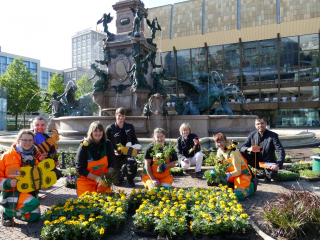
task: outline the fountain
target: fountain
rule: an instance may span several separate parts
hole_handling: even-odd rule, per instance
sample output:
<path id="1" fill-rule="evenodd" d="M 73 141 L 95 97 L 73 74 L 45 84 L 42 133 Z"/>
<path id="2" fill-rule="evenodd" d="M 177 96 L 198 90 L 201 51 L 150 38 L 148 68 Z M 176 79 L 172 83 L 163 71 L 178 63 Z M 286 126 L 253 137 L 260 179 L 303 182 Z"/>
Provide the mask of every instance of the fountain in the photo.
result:
<path id="1" fill-rule="evenodd" d="M 117 34 L 109 33 L 107 25 L 111 23 L 113 18 L 110 14 L 104 14 L 102 18 L 98 20 L 98 24 L 102 22 L 106 33 L 106 38 L 102 40 L 103 44 L 103 60 L 97 48 L 99 58 L 94 61 L 99 64 L 91 63 L 91 69 L 95 72 L 91 79 L 98 76 L 98 80 L 94 84 L 94 90 L 92 94 L 92 99 L 99 107 L 99 116 L 88 116 L 88 114 L 75 114 L 72 107 L 66 112 L 57 113 L 49 120 L 48 129 L 57 129 L 62 136 L 58 144 L 60 148 L 79 147 L 79 141 L 87 132 L 89 125 L 94 121 L 100 121 L 106 126 L 116 121 L 114 115 L 116 107 L 124 107 L 127 111 L 126 121 L 134 124 L 137 136 L 142 144 L 145 145 L 151 142 L 150 138 L 154 128 L 159 127 L 165 128 L 172 139 L 180 136 L 179 127 L 184 122 L 190 123 L 194 132 L 201 138 L 201 146 L 213 146 L 212 135 L 221 132 L 242 143 L 249 132 L 255 130 L 254 121 L 257 116 L 251 115 L 233 115 L 232 111 L 228 105 L 229 96 L 236 98 L 242 103 L 243 99 L 231 90 L 240 91 L 236 86 L 224 86 L 222 82 L 214 79 L 213 73 L 221 78 L 216 71 L 211 74 L 201 73 L 195 84 L 181 79 L 173 79 L 180 83 L 185 93 L 186 98 L 178 98 L 171 95 L 171 103 L 179 115 L 173 116 L 168 116 L 166 100 L 167 96 L 166 90 L 161 83 L 160 79 L 168 79 L 162 66 L 155 63 L 157 47 L 153 40 L 157 31 L 162 31 L 157 18 L 146 21 L 151 31 L 151 38 L 146 38 L 144 34 L 144 22 L 140 20 L 148 14 L 141 1 L 133 0 L 119 0 L 113 7 L 117 14 L 116 20 Z M 314 139 L 312 133 L 302 136 L 300 143 L 304 142 L 309 145 Z M 290 147 L 295 138 L 286 137 L 282 143 L 286 146 L 285 140 Z M 0 145 L 7 145 L 12 140 L 2 139 Z M 221 105 L 219 109 L 211 109 L 215 101 Z M 61 99 L 69 99 L 62 95 Z M 211 115 L 205 115 L 211 110 Z M 97 42 L 96 48 L 101 43 Z M 160 53 L 161 51 L 161 39 L 160 41 Z"/>

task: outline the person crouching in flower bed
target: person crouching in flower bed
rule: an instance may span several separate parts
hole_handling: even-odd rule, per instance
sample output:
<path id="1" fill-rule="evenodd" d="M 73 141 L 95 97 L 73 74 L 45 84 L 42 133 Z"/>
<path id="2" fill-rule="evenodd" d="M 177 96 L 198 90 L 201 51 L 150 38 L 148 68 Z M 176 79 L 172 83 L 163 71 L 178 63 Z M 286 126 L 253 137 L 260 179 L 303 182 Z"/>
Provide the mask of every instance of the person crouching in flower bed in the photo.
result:
<path id="1" fill-rule="evenodd" d="M 9 226 L 12 224 L 13 212 L 13 208 L 15 209 L 14 213 L 14 217 L 29 222 L 33 222 L 37 220 L 41 217 L 39 200 L 35 196 L 37 192 L 24 193 L 20 193 L 17 189 L 18 180 L 9 176 L 9 168 L 17 168 L 31 166 L 31 167 L 39 165 L 37 164 L 42 160 L 46 157 L 41 157 L 41 153 L 38 152 L 34 144 L 34 135 L 32 131 L 25 130 L 21 130 L 18 134 L 16 142 L 14 143 L 9 151 L 4 153 L 0 161 L 0 188 L 2 200 L 0 203 L 4 209 L 2 216 L 2 226 Z"/>
<path id="2" fill-rule="evenodd" d="M 217 156 L 218 159 L 224 158 L 227 161 L 233 165 L 228 167 L 228 173 L 226 173 L 226 180 L 229 182 L 234 184 L 234 193 L 239 200 L 242 200 L 251 195 L 255 192 L 257 187 L 258 181 L 256 178 L 252 180 L 252 174 L 249 168 L 246 160 L 245 160 L 237 149 L 236 143 L 229 142 L 228 146 L 228 141 L 225 135 L 221 133 L 219 133 L 214 136 L 214 140 L 216 145 L 218 149 Z"/>
<path id="3" fill-rule="evenodd" d="M 196 177 L 198 178 L 202 178 L 203 176 L 201 172 L 201 167 L 203 159 L 203 154 L 200 150 L 200 145 L 198 137 L 196 134 L 191 133 L 191 127 L 189 123 L 183 123 L 180 127 L 179 131 L 180 131 L 181 136 L 177 139 L 178 146 L 177 147 L 178 155 L 178 159 L 179 163 L 183 169 L 185 175 L 186 171 L 190 166 L 195 165 L 195 169 Z"/>
<path id="4" fill-rule="evenodd" d="M 169 144 L 165 142 L 165 130 L 161 128 L 157 128 L 154 130 L 153 139 L 154 140 L 146 149 L 144 154 L 145 164 L 142 176 L 142 181 L 145 187 L 145 188 L 162 187 L 169 190 L 173 182 L 173 178 L 169 171 L 170 169 L 174 167 L 177 160 L 177 155 L 173 147 Z M 160 165 L 159 164 L 160 161 L 166 162 Z M 166 153 L 169 156 L 165 156 Z"/>
<path id="5" fill-rule="evenodd" d="M 77 195 L 80 196 L 86 191 L 93 192 L 105 192 L 111 189 L 100 184 L 102 180 L 100 176 L 108 172 L 112 172 L 114 169 L 108 166 L 112 166 L 114 158 L 114 152 L 112 144 L 109 140 L 106 139 L 106 134 L 103 125 L 98 121 L 94 121 L 90 126 L 87 134 L 87 138 L 81 144 L 77 152 L 76 157 L 76 172 L 77 170 L 76 181 Z"/>

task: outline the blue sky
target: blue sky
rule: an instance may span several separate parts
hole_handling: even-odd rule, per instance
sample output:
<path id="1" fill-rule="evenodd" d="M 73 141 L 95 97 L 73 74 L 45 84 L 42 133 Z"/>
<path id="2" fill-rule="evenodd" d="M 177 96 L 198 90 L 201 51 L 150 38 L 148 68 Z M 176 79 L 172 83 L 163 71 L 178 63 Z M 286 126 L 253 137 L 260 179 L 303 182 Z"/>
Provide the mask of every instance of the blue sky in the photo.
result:
<path id="1" fill-rule="evenodd" d="M 102 14 L 111 12 L 112 17 L 116 15 L 112 7 L 118 0 L 93 0 L 89 1 L 85 0 L 33 0 L 29 1 L 23 0 L 0 0 L 1 11 L 0 16 L 0 41 L 1 51 L 18 55 L 39 59 L 41 62 L 41 66 L 61 70 L 71 67 L 71 38 L 78 31 L 91 27 L 95 30 L 97 20 L 101 18 Z M 163 0 L 159 1 L 153 0 L 144 0 L 145 8 L 151 8 L 163 5 L 172 4 L 185 1 L 186 0 Z M 109 27 L 110 31 L 115 33 L 115 18 Z M 98 29 L 102 30 L 102 25 L 98 25 Z"/>

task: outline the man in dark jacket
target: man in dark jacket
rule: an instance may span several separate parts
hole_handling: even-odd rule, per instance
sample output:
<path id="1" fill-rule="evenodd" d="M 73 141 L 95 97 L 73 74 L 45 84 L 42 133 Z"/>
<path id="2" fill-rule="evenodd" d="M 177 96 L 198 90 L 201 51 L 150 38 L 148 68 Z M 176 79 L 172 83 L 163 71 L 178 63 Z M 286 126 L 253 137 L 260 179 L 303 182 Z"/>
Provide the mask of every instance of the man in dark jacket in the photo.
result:
<path id="1" fill-rule="evenodd" d="M 265 181 L 269 182 L 273 179 L 277 177 L 277 173 L 280 168 L 281 170 L 284 160 L 285 156 L 285 152 L 280 142 L 277 134 L 273 132 L 266 129 L 267 121 L 263 118 L 257 118 L 255 121 L 255 126 L 257 130 L 250 133 L 244 144 L 241 146 L 240 151 L 245 159 L 247 160 L 249 165 L 253 167 L 257 166 L 259 169 L 259 162 L 265 162 L 276 163 L 264 169 L 265 171 Z M 252 146 L 256 146 L 254 145 L 260 146 L 260 152 L 256 152 L 256 164 L 255 161 L 255 153 L 252 152 Z M 275 151 L 277 151 L 278 156 L 278 160 L 276 160 Z"/>
<path id="2" fill-rule="evenodd" d="M 137 162 L 133 158 L 118 152 L 118 148 L 117 144 L 121 143 L 124 147 L 130 141 L 132 145 L 140 143 L 139 142 L 136 136 L 134 126 L 131 124 L 124 122 L 126 114 L 126 110 L 122 107 L 117 109 L 115 114 L 116 122 L 107 126 L 106 130 L 107 138 L 112 142 L 115 154 L 114 166 L 114 170 L 118 172 L 119 176 L 119 180 L 118 185 L 121 185 L 123 181 L 125 176 L 127 177 L 128 183 L 130 187 L 136 186 L 133 180 L 137 173 Z"/>

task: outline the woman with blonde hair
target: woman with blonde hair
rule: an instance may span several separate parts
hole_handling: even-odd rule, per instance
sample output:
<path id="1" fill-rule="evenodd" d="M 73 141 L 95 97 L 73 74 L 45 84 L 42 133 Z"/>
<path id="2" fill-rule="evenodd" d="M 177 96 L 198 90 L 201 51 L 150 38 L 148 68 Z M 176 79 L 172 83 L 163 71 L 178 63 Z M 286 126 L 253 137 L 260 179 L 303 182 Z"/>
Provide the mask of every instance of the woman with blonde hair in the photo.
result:
<path id="1" fill-rule="evenodd" d="M 258 179 L 252 179 L 253 177 L 251 172 L 245 159 L 237 149 L 237 146 L 231 142 L 228 143 L 227 137 L 223 133 L 219 133 L 214 136 L 214 140 L 216 145 L 218 149 L 217 155 L 218 159 L 223 158 L 227 161 L 232 164 L 228 169 L 229 172 L 226 173 L 226 179 L 229 183 L 233 183 L 234 187 L 234 193 L 239 200 L 242 200 L 251 195 L 257 190 Z"/>
<path id="2" fill-rule="evenodd" d="M 94 121 L 90 126 L 87 134 L 87 138 L 81 144 L 77 152 L 76 159 L 77 181 L 76 179 L 77 192 L 78 196 L 82 195 L 85 191 L 94 192 L 105 192 L 109 189 L 100 185 L 101 179 L 100 175 L 109 171 L 113 171 L 113 168 L 110 167 L 113 166 L 114 154 L 113 146 L 110 141 L 106 139 L 106 134 L 103 125 L 98 121 Z"/>
<path id="3" fill-rule="evenodd" d="M 40 208 L 40 203 L 36 196 L 36 191 L 28 193 L 22 193 L 17 190 L 17 186 L 18 180 L 13 177 L 9 176 L 9 168 L 17 168 L 31 166 L 37 166 L 40 160 L 43 160 L 40 153 L 37 150 L 34 144 L 34 135 L 32 131 L 26 130 L 20 130 L 20 131 L 15 142 L 8 151 L 1 156 L 0 165 L 0 188 L 2 199 L 0 204 L 4 207 L 2 214 L 2 226 L 10 226 L 12 222 L 13 217 L 29 222 L 37 221 L 41 217 Z"/>
<path id="4" fill-rule="evenodd" d="M 179 131 L 181 135 L 177 140 L 178 147 L 177 147 L 179 166 L 180 164 L 183 169 L 183 170 L 186 175 L 186 171 L 190 166 L 194 165 L 195 167 L 196 177 L 201 178 L 202 178 L 201 167 L 203 159 L 203 154 L 200 149 L 200 144 L 198 136 L 195 134 L 191 133 L 191 127 L 189 123 L 183 123 L 180 127 Z"/>
<path id="5" fill-rule="evenodd" d="M 177 156 L 175 152 L 172 152 L 172 154 L 166 157 L 165 162 L 167 162 L 158 167 L 161 171 L 159 173 L 157 162 L 157 158 L 160 158 L 163 153 L 164 147 L 169 146 L 165 141 L 165 130 L 161 128 L 157 128 L 154 130 L 153 139 L 154 141 L 148 146 L 144 154 L 145 164 L 143 171 L 142 177 L 142 181 L 145 187 L 145 188 L 162 187 L 167 189 L 171 189 L 171 186 L 173 182 L 173 178 L 169 170 L 174 167 L 177 160 Z M 156 153 L 154 149 L 158 149 Z"/>

